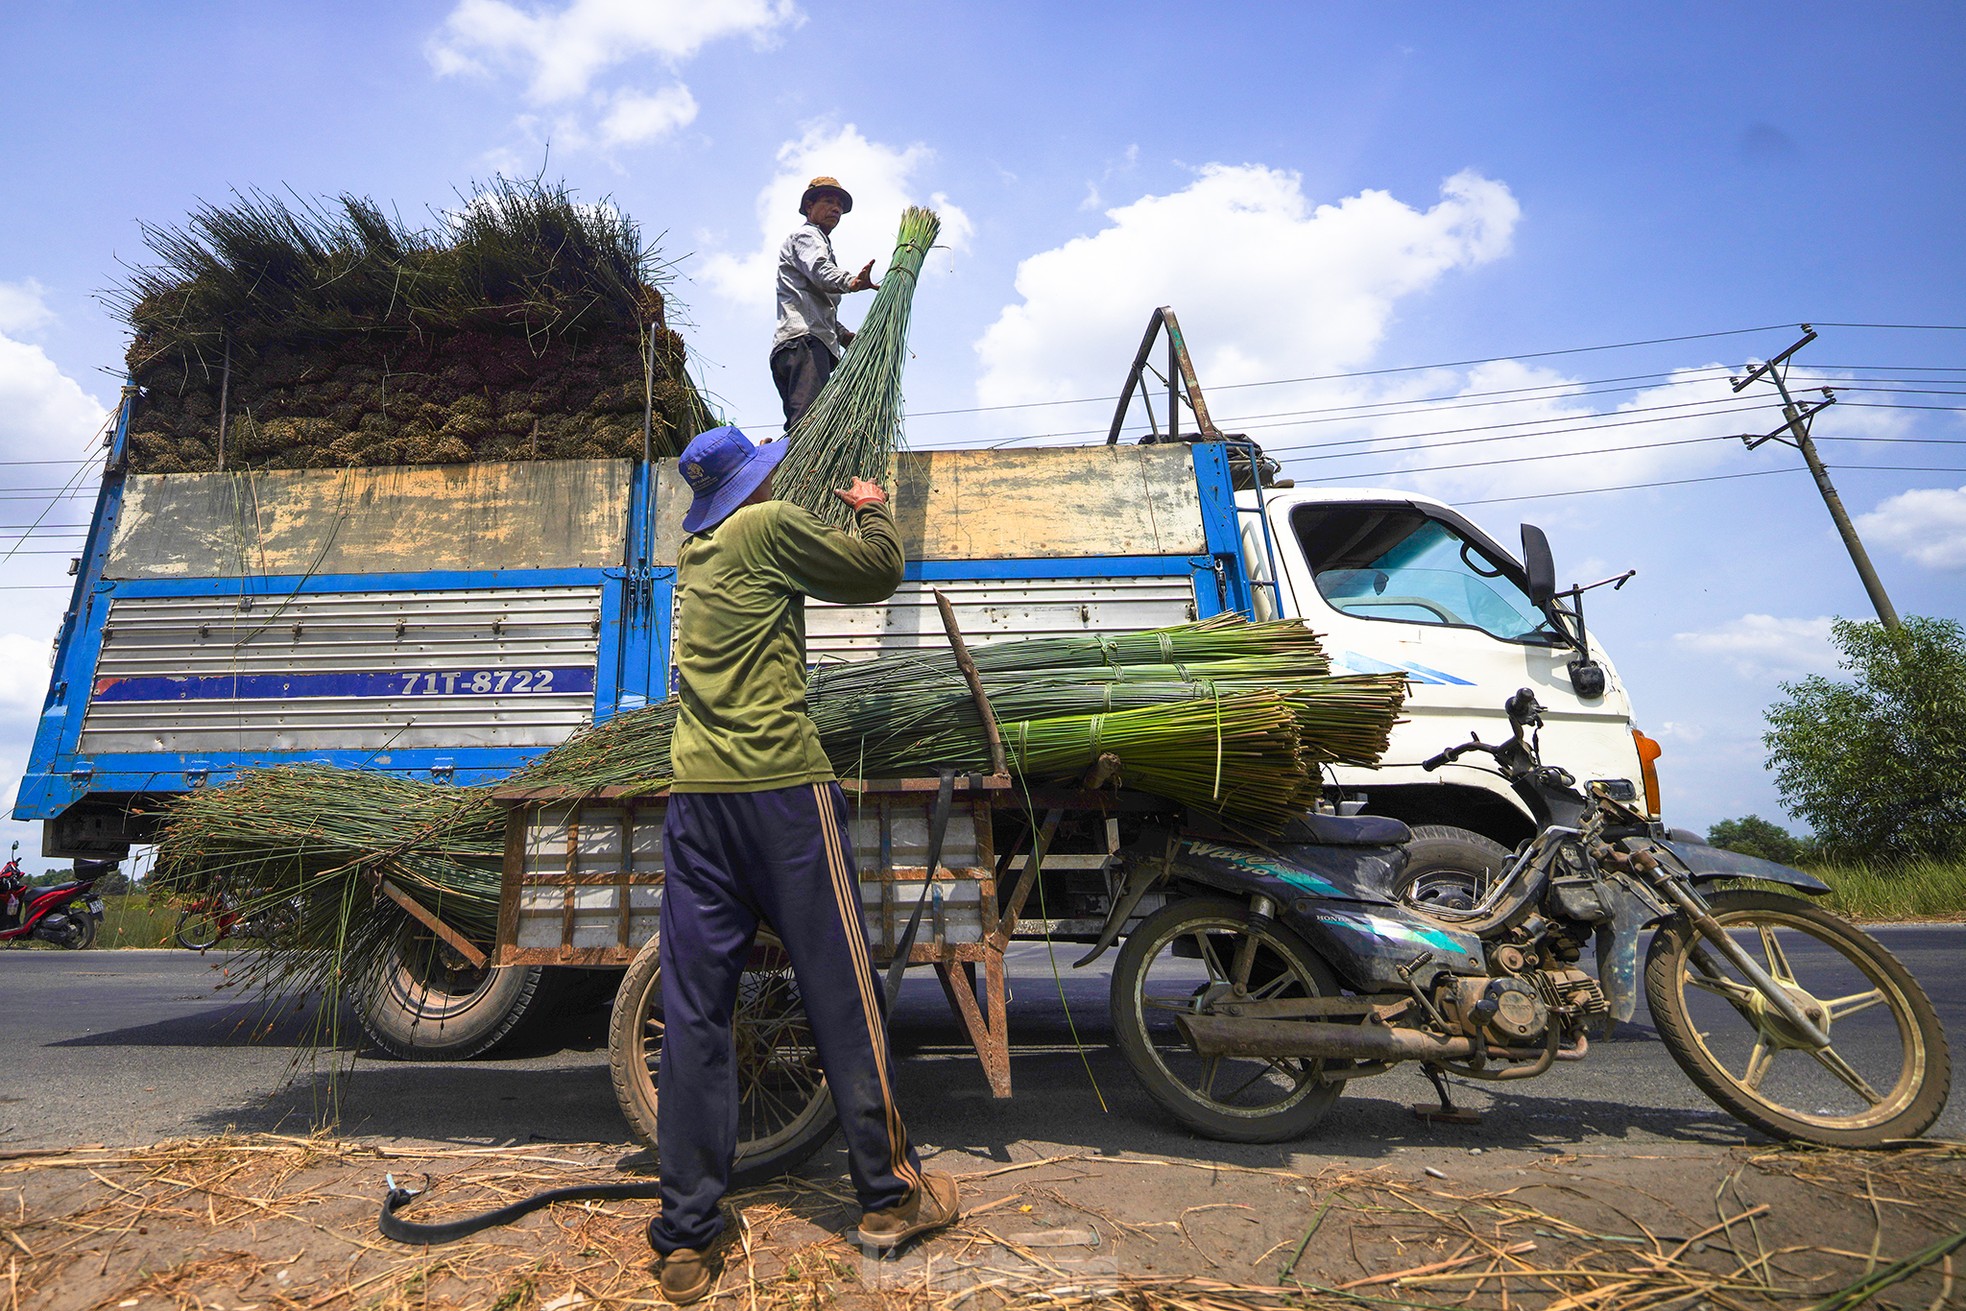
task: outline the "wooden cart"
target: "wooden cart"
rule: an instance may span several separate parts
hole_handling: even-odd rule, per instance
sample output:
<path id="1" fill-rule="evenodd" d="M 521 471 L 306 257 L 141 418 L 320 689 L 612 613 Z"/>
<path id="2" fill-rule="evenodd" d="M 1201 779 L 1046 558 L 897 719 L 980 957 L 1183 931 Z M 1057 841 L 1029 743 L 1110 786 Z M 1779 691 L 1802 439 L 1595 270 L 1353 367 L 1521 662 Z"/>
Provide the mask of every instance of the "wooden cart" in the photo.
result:
<path id="1" fill-rule="evenodd" d="M 663 871 L 661 833 L 667 794 L 624 795 L 620 788 L 573 796 L 561 790 L 509 788 L 495 794 L 509 810 L 495 966 L 617 967 L 626 969 L 609 1045 L 624 1110 L 638 1137 L 652 1141 L 660 1024 L 653 979 Z M 952 779 L 952 802 L 942 850 L 908 961 L 932 967 L 996 1097 L 1011 1094 L 1004 958 L 1032 879 L 1020 876 L 1010 898 L 998 897 L 999 861 L 992 838 L 991 803 L 1008 799 L 1009 778 L 965 774 Z M 930 834 L 939 781 L 935 778 L 844 781 L 863 910 L 876 962 L 891 963 L 909 918 L 923 899 Z M 801 1017 L 795 1024 L 783 1014 L 746 1014 L 754 993 L 783 1011 L 789 970 L 766 936 L 751 973 L 780 983 L 747 988 L 739 1013 L 740 1044 L 761 1025 L 771 1030 L 778 1047 L 761 1054 L 767 1063 L 817 1066 Z M 824 1096 L 816 1076 L 780 1069 L 789 1085 Z M 788 1113 L 760 1116 L 759 1131 L 795 1117 Z M 649 1086 L 634 1087 L 637 1070 Z"/>

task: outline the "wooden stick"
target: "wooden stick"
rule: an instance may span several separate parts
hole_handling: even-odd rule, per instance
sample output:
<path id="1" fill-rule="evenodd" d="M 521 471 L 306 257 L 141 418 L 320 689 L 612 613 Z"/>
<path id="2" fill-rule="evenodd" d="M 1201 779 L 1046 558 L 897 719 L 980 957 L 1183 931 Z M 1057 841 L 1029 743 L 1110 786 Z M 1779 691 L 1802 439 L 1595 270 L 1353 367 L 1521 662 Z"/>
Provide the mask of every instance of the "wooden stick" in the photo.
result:
<path id="1" fill-rule="evenodd" d="M 488 956 L 414 899 L 386 879 L 371 874 L 378 891 L 388 897 L 454 949 L 474 968 L 485 968 L 488 964 Z"/>
<path id="2" fill-rule="evenodd" d="M 1450 1269 L 1489 1257 L 1491 1252 L 1483 1251 L 1460 1254 L 1445 1260 L 1405 1270 L 1366 1277 L 1335 1286 L 1341 1291 L 1390 1282 Z M 1514 1256 L 1535 1250 L 1536 1244 L 1530 1241 L 1522 1241 L 1500 1249 L 1502 1255 Z"/>
<path id="3" fill-rule="evenodd" d="M 957 624 L 952 605 L 940 589 L 934 589 L 934 594 L 948 638 L 958 666 L 970 688 L 986 736 L 992 773 L 1000 777 L 1008 775 L 1007 760 L 997 721 L 990 705 L 978 672 Z"/>

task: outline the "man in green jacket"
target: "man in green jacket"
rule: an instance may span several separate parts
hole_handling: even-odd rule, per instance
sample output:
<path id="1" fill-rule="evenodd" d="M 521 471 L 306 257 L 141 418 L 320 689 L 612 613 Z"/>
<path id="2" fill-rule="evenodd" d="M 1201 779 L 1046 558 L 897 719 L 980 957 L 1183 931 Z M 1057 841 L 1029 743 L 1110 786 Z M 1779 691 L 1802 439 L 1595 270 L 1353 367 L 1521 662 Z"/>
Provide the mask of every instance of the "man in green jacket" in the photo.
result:
<path id="1" fill-rule="evenodd" d="M 859 1238 L 884 1250 L 956 1219 L 958 1190 L 951 1175 L 923 1172 L 895 1104 L 883 1010 L 860 909 L 845 799 L 806 710 L 804 599 L 866 604 L 889 597 L 902 579 L 903 551 L 881 487 L 861 478 L 835 494 L 854 509 L 858 537 L 839 531 L 800 507 L 772 499 L 771 474 L 787 444 L 754 445 L 732 426 L 698 435 L 681 455 L 680 468 L 694 495 L 678 563 L 675 653 L 681 704 L 672 750 L 674 778 L 664 826 L 665 879 L 659 946 L 664 1030 L 657 1123 L 663 1211 L 649 1226 L 649 1242 L 662 1255 L 661 1290 L 672 1303 L 694 1302 L 710 1290 L 717 1270 L 711 1250 L 725 1224 L 720 1209 L 735 1152 L 738 1093 L 731 1026 L 737 987 L 761 920 L 777 932 L 792 960 L 811 1028 L 846 1139 L 850 1171 L 863 1212 Z"/>

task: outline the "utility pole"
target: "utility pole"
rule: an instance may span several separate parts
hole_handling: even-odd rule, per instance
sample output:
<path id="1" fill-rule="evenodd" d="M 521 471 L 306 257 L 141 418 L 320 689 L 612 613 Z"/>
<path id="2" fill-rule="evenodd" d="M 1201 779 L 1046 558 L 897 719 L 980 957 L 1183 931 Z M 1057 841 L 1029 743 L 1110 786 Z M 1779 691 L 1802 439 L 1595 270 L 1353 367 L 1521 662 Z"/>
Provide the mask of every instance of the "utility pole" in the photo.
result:
<path id="1" fill-rule="evenodd" d="M 1735 394 L 1764 377 L 1775 386 L 1781 397 L 1785 424 L 1762 436 L 1741 436 L 1749 450 L 1771 440 L 1795 447 L 1802 454 L 1878 616 L 1888 631 L 1901 628 L 1899 617 L 1818 454 L 1810 434 L 1812 417 L 1837 401 L 1833 388 L 1821 388 L 1823 399 L 1798 406 L 1786 383 L 1787 363 L 1794 354 L 1815 340 L 1818 335 L 1810 325 L 1802 324 L 1804 337 L 1786 350 L 1749 371 L 1744 377 L 1730 379 Z"/>

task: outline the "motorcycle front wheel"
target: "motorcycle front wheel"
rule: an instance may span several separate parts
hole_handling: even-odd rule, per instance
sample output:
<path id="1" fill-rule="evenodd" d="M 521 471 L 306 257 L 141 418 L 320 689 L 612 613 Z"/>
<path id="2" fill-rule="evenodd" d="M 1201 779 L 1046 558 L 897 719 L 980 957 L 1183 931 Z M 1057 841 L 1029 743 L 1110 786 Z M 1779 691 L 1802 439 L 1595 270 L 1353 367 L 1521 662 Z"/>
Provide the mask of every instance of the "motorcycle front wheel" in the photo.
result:
<path id="1" fill-rule="evenodd" d="M 1775 893 L 1724 890 L 1706 896 L 1715 919 L 1831 1039 L 1820 1051 L 1803 1040 L 1734 965 L 1683 920 L 1671 922 L 1654 937 L 1647 956 L 1646 993 L 1651 1016 L 1670 1053 L 1697 1086 L 1736 1118 L 1774 1137 L 1845 1147 L 1873 1147 L 1919 1135 L 1939 1117 L 1949 1094 L 1950 1062 L 1942 1028 L 1931 1002 L 1910 973 L 1877 941 L 1840 918 L 1800 899 Z"/>
<path id="2" fill-rule="evenodd" d="M 1268 918 L 1255 923 L 1247 905 L 1226 898 L 1204 897 L 1172 902 L 1131 930 L 1117 958 L 1111 983 L 1111 1015 L 1119 1050 L 1143 1088 L 1156 1103 L 1193 1130 L 1216 1140 L 1256 1143 L 1278 1142 L 1305 1134 L 1324 1118 L 1342 1090 L 1342 1083 L 1325 1081 L 1323 1059 L 1240 1057 L 1205 1058 L 1196 1053 L 1175 1022 L 1181 1014 L 1208 1014 L 1221 1002 L 1334 996 L 1340 988 L 1330 968 L 1298 937 Z"/>

